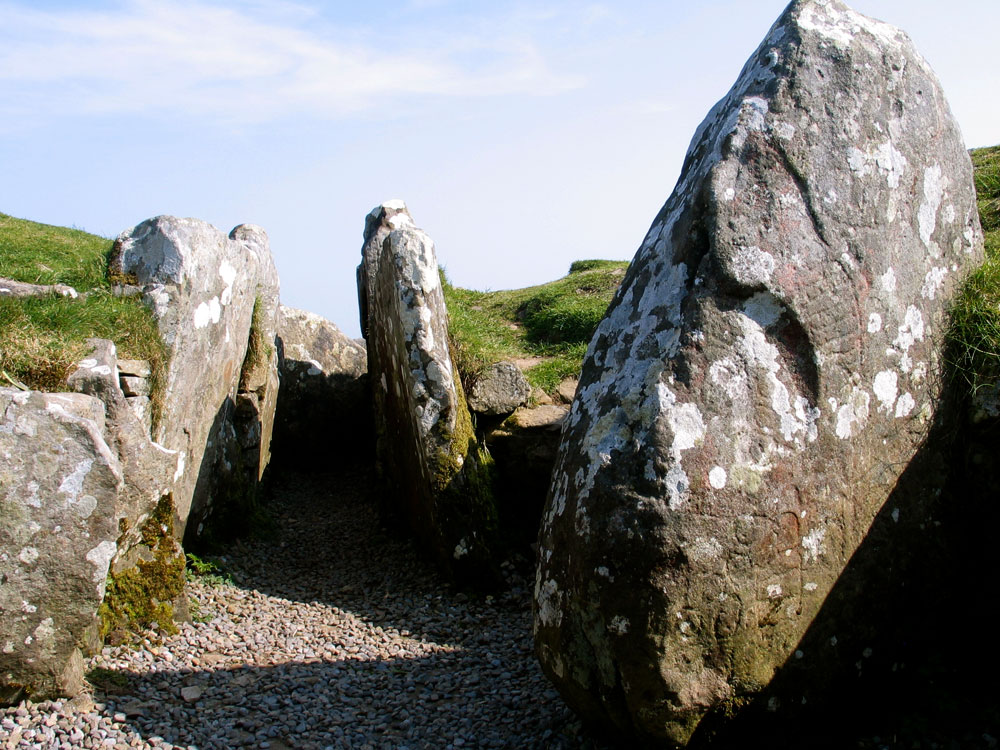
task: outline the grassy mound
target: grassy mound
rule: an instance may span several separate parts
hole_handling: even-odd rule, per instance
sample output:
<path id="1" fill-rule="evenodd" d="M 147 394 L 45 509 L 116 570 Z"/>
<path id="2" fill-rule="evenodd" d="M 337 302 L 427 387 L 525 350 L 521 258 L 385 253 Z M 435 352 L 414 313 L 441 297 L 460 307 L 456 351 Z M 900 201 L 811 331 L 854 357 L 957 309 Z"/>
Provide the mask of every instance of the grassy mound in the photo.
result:
<path id="1" fill-rule="evenodd" d="M 524 289 L 487 292 L 468 290 L 453 286 L 444 278 L 444 294 L 448 309 L 453 358 L 463 379 L 468 379 L 484 367 L 501 360 L 519 361 L 531 385 L 550 392 L 565 378 L 579 373 L 587 346 L 628 266 L 626 261 L 587 260 L 573 263 L 567 276 L 549 283 Z"/>
<path id="2" fill-rule="evenodd" d="M 444 290 L 449 313 L 454 359 L 463 378 L 468 378 L 483 367 L 499 360 L 522 360 L 531 384 L 551 392 L 563 378 L 579 373 L 587 345 L 629 263 L 622 261 L 585 260 L 572 263 L 568 276 L 548 284 L 511 291 L 484 292 L 461 289 L 445 281 Z M 971 274 L 952 308 L 948 359 L 953 375 L 971 389 L 1000 383 L 1000 145 L 971 151 L 981 221 L 985 234 L 986 261 Z"/>
<path id="3" fill-rule="evenodd" d="M 1000 145 L 971 151 L 975 175 L 978 207 L 985 238 L 986 259 L 982 266 L 969 276 L 951 311 L 948 360 L 952 377 L 963 382 L 971 391 L 1000 382 Z"/>
<path id="4" fill-rule="evenodd" d="M 90 352 L 85 340 L 92 337 L 108 338 L 116 344 L 119 358 L 150 360 L 154 395 L 165 368 L 167 355 L 152 315 L 137 298 L 114 298 L 107 274 L 107 257 L 113 241 L 78 230 L 45 225 L 0 214 L 0 277 L 38 284 L 62 283 L 72 286 L 81 294 L 81 298 L 52 297 L 17 299 L 0 297 L 0 383 L 8 385 L 15 381 L 37 390 L 56 391 L 65 389 L 65 381 L 79 360 Z"/>

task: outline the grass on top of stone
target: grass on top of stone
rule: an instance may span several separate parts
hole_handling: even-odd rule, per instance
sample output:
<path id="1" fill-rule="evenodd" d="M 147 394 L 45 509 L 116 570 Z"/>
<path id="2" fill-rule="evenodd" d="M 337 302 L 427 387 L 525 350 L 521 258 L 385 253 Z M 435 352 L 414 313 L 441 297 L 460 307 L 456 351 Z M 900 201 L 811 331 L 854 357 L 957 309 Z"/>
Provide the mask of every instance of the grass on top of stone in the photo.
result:
<path id="1" fill-rule="evenodd" d="M 968 277 L 951 310 L 951 323 L 948 334 L 949 344 L 948 360 L 952 377 L 965 381 L 965 385 L 973 391 L 1000 382 L 1000 145 L 971 151 L 980 219 L 984 232 L 985 262 Z"/>
<path id="2" fill-rule="evenodd" d="M 111 240 L 74 229 L 41 224 L 0 214 L 0 277 L 38 284 L 66 284 L 74 287 L 82 296 L 76 299 L 58 296 L 25 298 L 0 297 L 0 385 L 10 385 L 15 382 L 32 389 L 54 391 L 65 389 L 65 382 L 75 365 L 91 351 L 85 340 L 94 337 L 110 339 L 115 343 L 120 358 L 149 360 L 152 369 L 151 384 L 155 395 L 166 367 L 167 351 L 160 338 L 154 318 L 138 298 L 113 297 L 107 273 L 107 256 L 113 244 Z"/>
<path id="3" fill-rule="evenodd" d="M 498 361 L 528 360 L 535 363 L 522 368 L 531 384 L 551 393 L 563 379 L 579 374 L 588 344 L 628 266 L 628 261 L 585 260 L 572 263 L 568 276 L 549 283 L 517 290 L 489 291 L 474 291 L 453 286 L 442 273 L 445 299 L 448 308 L 453 358 L 462 377 L 465 381 L 485 367 Z"/>

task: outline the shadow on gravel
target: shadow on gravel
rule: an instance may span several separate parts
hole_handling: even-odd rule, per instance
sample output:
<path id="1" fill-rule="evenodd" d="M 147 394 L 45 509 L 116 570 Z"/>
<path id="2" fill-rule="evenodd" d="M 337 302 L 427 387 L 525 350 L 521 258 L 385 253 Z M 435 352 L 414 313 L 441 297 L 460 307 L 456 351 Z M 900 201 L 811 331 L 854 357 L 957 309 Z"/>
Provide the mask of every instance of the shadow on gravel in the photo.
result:
<path id="1" fill-rule="evenodd" d="M 274 477 L 269 509 L 276 523 L 271 536 L 238 542 L 221 560 L 234 585 L 209 589 L 202 596 L 201 615 L 210 620 L 187 640 L 188 657 L 170 640 L 175 663 L 200 665 L 195 669 L 176 667 L 157 656 L 155 673 L 116 672 L 124 680 L 118 695 L 104 695 L 106 714 L 124 714 L 126 724 L 148 742 L 157 737 L 175 745 L 209 748 L 442 747 L 598 748 L 543 676 L 532 654 L 529 563 L 525 558 L 504 564 L 506 587 L 494 596 L 472 596 L 451 588 L 409 544 L 380 529 L 376 507 L 369 496 L 371 468 L 361 465 L 327 475 L 284 472 Z M 266 618 L 254 608 L 271 608 Z"/>
<path id="2" fill-rule="evenodd" d="M 348 467 L 335 474 L 284 472 L 274 477 L 267 507 L 276 528 L 267 537 L 238 542 L 221 560 L 237 585 L 272 596 L 300 602 L 317 602 L 342 609 L 376 625 L 410 631 L 414 638 L 436 640 L 446 638 L 458 645 L 475 645 L 477 637 L 485 643 L 492 639 L 481 632 L 482 624 L 496 607 L 521 615 L 527 639 L 530 644 L 533 561 L 516 554 L 502 565 L 505 586 L 491 597 L 456 590 L 408 540 L 382 526 L 371 491 L 374 486 L 373 469 L 367 463 Z"/>
<path id="3" fill-rule="evenodd" d="M 138 674 L 118 673 L 128 678 L 121 695 L 105 696 L 106 714 L 123 713 L 130 728 L 150 743 L 156 737 L 175 745 L 208 748 L 261 747 L 302 749 L 334 747 L 420 748 L 469 747 L 546 748 L 591 747 L 566 711 L 562 721 L 543 726 L 526 716 L 539 697 L 514 685 L 501 696 L 495 694 L 500 685 L 475 679 L 483 666 L 480 656 L 467 651 L 419 659 L 345 660 L 311 663 L 291 663 L 269 667 L 231 667 L 226 669 Z"/>

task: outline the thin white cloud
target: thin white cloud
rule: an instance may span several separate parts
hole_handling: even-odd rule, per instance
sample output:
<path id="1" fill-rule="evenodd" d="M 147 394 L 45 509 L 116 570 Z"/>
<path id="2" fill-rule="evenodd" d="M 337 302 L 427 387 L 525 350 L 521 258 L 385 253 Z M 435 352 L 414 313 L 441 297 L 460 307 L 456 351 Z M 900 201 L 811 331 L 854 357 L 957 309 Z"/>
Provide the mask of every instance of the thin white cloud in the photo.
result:
<path id="1" fill-rule="evenodd" d="M 261 0 L 223 7 L 200 0 L 167 3 L 150 0 L 128 0 L 111 10 L 35 10 L 22 5 L 0 4 L 0 113 L 25 117 L 64 114 L 159 114 L 225 116 L 233 119 L 264 120 L 285 116 L 335 117 L 376 107 L 390 106 L 402 96 L 431 95 L 457 97 L 555 93 L 582 85 L 577 77 L 555 73 L 530 36 L 463 35 L 459 37 L 436 36 L 433 45 L 413 34 L 399 34 L 385 18 L 379 28 L 362 29 L 338 28 L 322 21 L 308 6 Z"/>

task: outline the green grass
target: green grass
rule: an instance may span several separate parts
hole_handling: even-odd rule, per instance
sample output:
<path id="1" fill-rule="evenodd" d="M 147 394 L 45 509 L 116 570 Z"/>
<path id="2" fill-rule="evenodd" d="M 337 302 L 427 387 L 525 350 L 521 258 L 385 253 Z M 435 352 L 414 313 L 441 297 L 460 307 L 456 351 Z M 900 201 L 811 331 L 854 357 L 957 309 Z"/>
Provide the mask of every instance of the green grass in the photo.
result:
<path id="1" fill-rule="evenodd" d="M 463 289 L 444 281 L 444 292 L 448 309 L 453 355 L 463 380 L 468 380 L 484 367 L 501 360 L 540 359 L 538 363 L 526 369 L 525 374 L 532 385 L 550 393 L 564 379 L 579 373 L 587 346 L 628 266 L 626 261 L 587 260 L 573 263 L 568 276 L 552 282 L 524 289 L 486 292 Z"/>
<path id="2" fill-rule="evenodd" d="M 65 381 L 77 362 L 90 352 L 85 339 L 96 337 L 113 340 L 121 358 L 147 360 L 151 363 L 154 421 L 158 410 L 155 396 L 159 393 L 167 362 L 167 351 L 159 336 L 155 320 L 138 298 L 114 298 L 107 274 L 107 257 L 113 241 L 78 230 L 45 225 L 0 214 L 0 276 L 25 282 L 45 284 L 63 283 L 74 287 L 85 299 L 71 299 L 58 296 L 22 299 L 0 298 L 0 382 L 8 386 L 12 379 L 37 390 L 56 391 L 65 389 Z"/>
<path id="3" fill-rule="evenodd" d="M 982 266 L 969 276 L 951 310 L 951 323 L 948 334 L 948 359 L 951 377 L 961 382 L 972 391 L 1000 383 L 1000 146 L 972 150 L 978 208 L 984 232 L 986 258 Z"/>
<path id="4" fill-rule="evenodd" d="M 0 276 L 28 283 L 45 284 L 63 283 L 74 287 L 79 291 L 106 285 L 106 257 L 112 244 L 110 240 L 75 229 L 47 225 L 14 218 L 0 212 Z"/>

